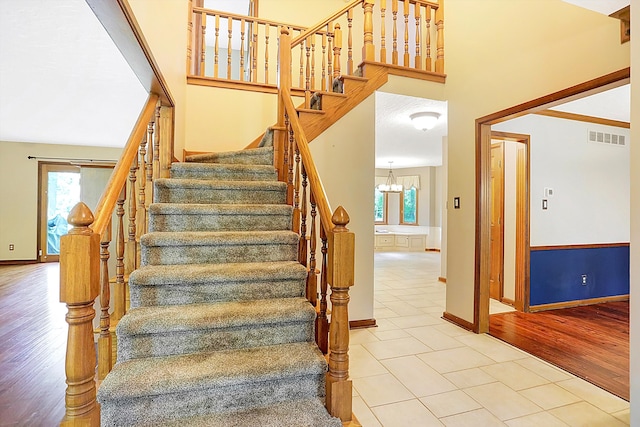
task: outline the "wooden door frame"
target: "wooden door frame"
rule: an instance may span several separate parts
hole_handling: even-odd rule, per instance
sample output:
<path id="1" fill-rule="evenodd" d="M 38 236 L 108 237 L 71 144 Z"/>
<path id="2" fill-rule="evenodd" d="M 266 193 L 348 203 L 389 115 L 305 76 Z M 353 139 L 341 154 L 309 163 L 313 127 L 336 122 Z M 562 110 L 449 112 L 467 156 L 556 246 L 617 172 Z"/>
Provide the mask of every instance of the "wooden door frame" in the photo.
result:
<path id="1" fill-rule="evenodd" d="M 500 148 L 501 176 L 501 186 L 500 221 L 499 228 L 500 226 L 501 244 L 500 253 L 501 255 L 499 279 L 500 287 L 498 300 L 502 302 L 504 294 L 504 209 L 505 201 L 504 197 L 505 191 L 505 165 L 504 161 L 505 157 L 504 142 L 502 141 L 495 143 L 491 142 L 490 153 L 495 148 Z M 493 210 L 494 204 L 494 195 L 492 191 L 491 196 L 491 210 Z M 489 295 L 491 299 L 491 286 L 490 288 Z M 492 134 L 492 140 L 494 139 L 493 132 Z"/>
<path id="2" fill-rule="evenodd" d="M 510 141 L 520 143 L 524 145 L 526 150 L 525 165 L 524 192 L 520 193 L 516 187 L 516 279 L 515 298 L 514 305 L 517 310 L 527 312 L 529 311 L 530 279 L 530 169 L 530 135 L 509 132 L 491 131 L 491 138 L 506 141 Z M 504 270 L 504 254 L 503 256 L 503 272 Z M 503 278 L 503 290 L 504 288 L 504 276 Z"/>
<path id="3" fill-rule="evenodd" d="M 490 164 L 491 126 L 495 124 L 549 108 L 570 101 L 624 85 L 630 82 L 630 66 L 623 69 L 538 98 L 476 119 L 476 170 L 475 243 L 474 290 L 474 315 L 473 330 L 477 333 L 484 333 L 489 331 L 489 285 L 490 263 Z"/>

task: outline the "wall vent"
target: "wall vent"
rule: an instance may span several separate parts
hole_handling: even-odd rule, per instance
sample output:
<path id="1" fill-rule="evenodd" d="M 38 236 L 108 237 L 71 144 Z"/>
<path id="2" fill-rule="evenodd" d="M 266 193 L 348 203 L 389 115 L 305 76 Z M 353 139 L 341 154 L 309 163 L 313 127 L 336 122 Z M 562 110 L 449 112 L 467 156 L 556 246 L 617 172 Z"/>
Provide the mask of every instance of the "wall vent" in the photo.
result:
<path id="1" fill-rule="evenodd" d="M 613 134 L 604 132 L 594 131 L 588 131 L 588 141 L 595 143 L 601 143 L 611 145 L 626 146 L 626 139 L 624 135 Z"/>

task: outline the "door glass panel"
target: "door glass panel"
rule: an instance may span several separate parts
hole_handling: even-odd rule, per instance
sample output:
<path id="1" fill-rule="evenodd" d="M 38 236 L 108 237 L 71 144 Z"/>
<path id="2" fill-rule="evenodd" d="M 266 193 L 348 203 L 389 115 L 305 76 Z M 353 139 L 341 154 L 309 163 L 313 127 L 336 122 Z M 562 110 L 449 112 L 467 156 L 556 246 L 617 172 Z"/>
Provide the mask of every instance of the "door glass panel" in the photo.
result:
<path id="1" fill-rule="evenodd" d="M 49 171 L 47 177 L 47 236 L 46 255 L 59 255 L 60 251 L 60 237 L 68 233 L 71 227 L 67 222 L 67 218 L 71 209 L 80 201 L 80 173 L 76 172 L 55 172 Z"/>

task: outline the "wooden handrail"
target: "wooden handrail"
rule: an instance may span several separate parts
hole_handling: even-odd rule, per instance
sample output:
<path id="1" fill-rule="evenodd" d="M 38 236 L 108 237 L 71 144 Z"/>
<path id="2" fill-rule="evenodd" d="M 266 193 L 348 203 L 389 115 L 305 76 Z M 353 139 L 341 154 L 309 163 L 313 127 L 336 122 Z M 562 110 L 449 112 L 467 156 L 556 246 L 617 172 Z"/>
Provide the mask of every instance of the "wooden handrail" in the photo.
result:
<path id="1" fill-rule="evenodd" d="M 193 6 L 193 12 L 201 13 L 205 13 L 208 15 L 217 15 L 221 17 L 227 18 L 231 18 L 239 20 L 244 20 L 247 22 L 251 22 L 261 24 L 268 24 L 277 27 L 287 27 L 293 30 L 298 31 L 302 31 L 306 30 L 306 27 L 287 23 L 270 20 L 262 18 L 245 15 L 236 14 L 228 12 L 210 9 L 199 7 Z"/>
<path id="2" fill-rule="evenodd" d="M 310 35 L 317 33 L 325 26 L 331 22 L 335 20 L 344 14 L 349 10 L 353 8 L 365 0 L 355 0 L 350 3 L 338 11 L 327 18 L 314 25 L 310 27 L 303 33 L 298 36 L 291 41 L 291 48 L 292 48 L 298 45 L 305 39 Z"/>
<path id="3" fill-rule="evenodd" d="M 432 9 L 438 9 L 439 5 L 439 3 L 437 2 L 433 2 L 426 0 L 409 0 L 409 3 L 412 4 L 418 4 L 424 6 L 431 6 Z"/>
<path id="4" fill-rule="evenodd" d="M 155 94 L 150 94 L 144 107 L 138 118 L 124 149 L 122 155 L 116 165 L 107 184 L 105 192 L 102 195 L 95 211 L 95 219 L 91 227 L 94 232 L 100 235 L 103 234 L 111 220 L 111 216 L 122 188 L 127 180 L 130 166 L 138 152 L 139 144 L 147 131 L 147 125 L 154 115 L 159 96 Z"/>
<path id="5" fill-rule="evenodd" d="M 298 149 L 307 174 L 311 191 L 316 197 L 317 208 L 320 214 L 321 221 L 328 235 L 333 230 L 332 215 L 332 210 L 326 197 L 326 193 L 314 163 L 312 157 L 307 140 L 299 120 L 296 109 L 291 99 L 290 88 L 281 88 L 281 98 L 295 134 Z"/>

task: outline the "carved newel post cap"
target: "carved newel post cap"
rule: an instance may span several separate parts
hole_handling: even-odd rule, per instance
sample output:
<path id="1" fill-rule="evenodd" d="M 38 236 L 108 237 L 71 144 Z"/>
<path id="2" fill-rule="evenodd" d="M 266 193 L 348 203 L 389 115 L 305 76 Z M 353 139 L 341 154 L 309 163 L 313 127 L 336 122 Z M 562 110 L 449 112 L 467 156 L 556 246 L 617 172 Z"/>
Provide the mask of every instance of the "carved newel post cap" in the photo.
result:
<path id="1" fill-rule="evenodd" d="M 288 28 L 283 26 L 284 27 L 281 27 L 280 33 L 283 35 L 289 35 L 290 33 L 289 34 L 289 30 Z"/>
<path id="2" fill-rule="evenodd" d="M 334 225 L 335 225 L 334 232 L 346 232 L 349 230 L 345 227 L 350 221 L 349 215 L 346 211 L 342 206 L 338 206 L 331 218 Z"/>
<path id="3" fill-rule="evenodd" d="M 69 234 L 85 234 L 90 233 L 89 227 L 94 221 L 94 217 L 89 207 L 83 202 L 79 202 L 70 211 L 67 219 L 68 223 L 75 227 L 69 231 Z"/>

